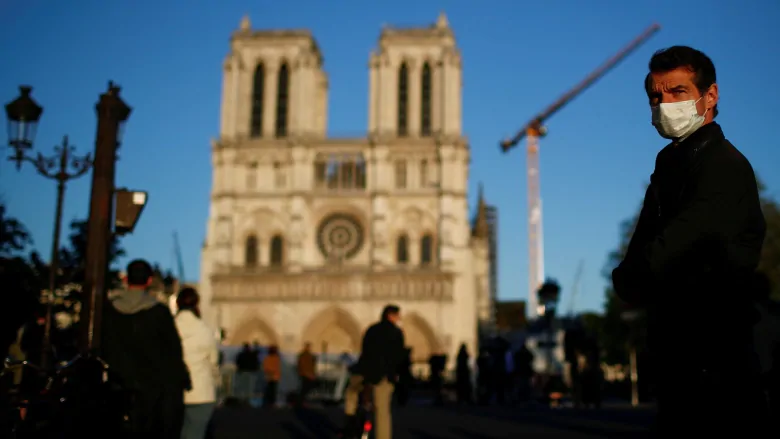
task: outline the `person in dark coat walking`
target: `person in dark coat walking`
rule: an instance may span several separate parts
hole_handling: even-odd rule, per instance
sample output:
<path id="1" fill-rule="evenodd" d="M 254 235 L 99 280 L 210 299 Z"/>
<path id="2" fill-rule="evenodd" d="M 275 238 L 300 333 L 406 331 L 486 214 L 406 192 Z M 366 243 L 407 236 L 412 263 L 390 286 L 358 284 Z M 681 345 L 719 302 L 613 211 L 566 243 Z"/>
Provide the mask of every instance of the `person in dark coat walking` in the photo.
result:
<path id="1" fill-rule="evenodd" d="M 153 269 L 145 260 L 134 260 L 127 265 L 126 289 L 118 293 L 105 307 L 103 318 L 102 358 L 108 363 L 110 378 L 116 381 L 130 396 L 130 410 L 126 437 L 150 439 L 180 439 L 184 413 L 184 391 L 191 389 L 189 374 L 184 361 L 182 345 L 172 314 L 168 306 L 158 301 L 148 290 L 152 283 Z"/>
<path id="2" fill-rule="evenodd" d="M 404 332 L 397 326 L 400 320 L 400 308 L 395 305 L 388 305 L 382 311 L 381 320 L 367 329 L 363 337 L 361 353 L 359 360 L 352 368 L 352 374 L 345 396 L 345 413 L 347 418 L 344 430 L 344 437 L 354 437 L 359 430 L 356 419 L 356 414 L 360 397 L 366 385 L 372 386 L 375 421 L 375 438 L 380 439 L 392 439 L 391 401 L 398 373 L 398 369 L 404 358 L 405 352 Z"/>
<path id="3" fill-rule="evenodd" d="M 750 280 L 758 264 L 766 227 L 760 205 L 756 178 L 749 162 L 726 138 L 720 126 L 713 120 L 718 114 L 719 91 L 714 64 L 704 53 L 686 46 L 675 46 L 655 53 L 650 60 L 645 86 L 651 109 L 653 124 L 661 136 L 672 141 L 658 155 L 637 224 L 624 259 L 612 273 L 613 285 L 618 296 L 628 303 L 648 309 L 648 341 L 657 375 L 658 415 L 656 427 L 660 435 L 736 431 L 744 435 L 764 429 L 767 415 L 766 400 L 758 382 L 752 328 L 758 318 L 749 289 Z"/>
<path id="4" fill-rule="evenodd" d="M 456 381 L 458 401 L 460 403 L 473 404 L 472 389 L 471 368 L 469 362 L 470 359 L 465 342 L 460 347 L 457 355 L 456 364 Z"/>

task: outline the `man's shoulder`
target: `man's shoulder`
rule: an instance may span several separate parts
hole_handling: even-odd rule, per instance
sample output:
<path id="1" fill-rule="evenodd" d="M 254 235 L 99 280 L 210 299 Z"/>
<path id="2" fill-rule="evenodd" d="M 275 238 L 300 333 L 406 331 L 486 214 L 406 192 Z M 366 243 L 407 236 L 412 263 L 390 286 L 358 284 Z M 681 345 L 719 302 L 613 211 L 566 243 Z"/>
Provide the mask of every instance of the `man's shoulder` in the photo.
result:
<path id="1" fill-rule="evenodd" d="M 726 138 L 720 140 L 714 145 L 706 151 L 701 161 L 701 171 L 722 178 L 732 179 L 740 177 L 753 181 L 755 178 L 754 170 L 750 162 L 744 154 Z"/>
<path id="2" fill-rule="evenodd" d="M 140 313 L 144 313 L 152 318 L 159 320 L 164 320 L 168 321 L 175 322 L 175 317 L 171 312 L 169 307 L 161 303 L 158 303 L 143 311 Z"/>
<path id="3" fill-rule="evenodd" d="M 378 322 L 374 323 L 368 327 L 367 332 L 370 331 L 376 331 L 382 327 L 383 326 L 383 322 L 379 321 L 381 322 Z"/>
<path id="4" fill-rule="evenodd" d="M 376 336 L 383 337 L 387 337 L 387 333 L 395 333 L 395 330 L 399 330 L 396 326 L 388 322 L 382 321 L 373 324 L 366 330 L 365 337 L 372 337 Z"/>
<path id="5" fill-rule="evenodd" d="M 666 145 L 657 153 L 656 158 L 656 165 L 658 165 L 658 163 L 663 161 L 673 150 L 675 146 L 674 142 L 671 142 Z"/>

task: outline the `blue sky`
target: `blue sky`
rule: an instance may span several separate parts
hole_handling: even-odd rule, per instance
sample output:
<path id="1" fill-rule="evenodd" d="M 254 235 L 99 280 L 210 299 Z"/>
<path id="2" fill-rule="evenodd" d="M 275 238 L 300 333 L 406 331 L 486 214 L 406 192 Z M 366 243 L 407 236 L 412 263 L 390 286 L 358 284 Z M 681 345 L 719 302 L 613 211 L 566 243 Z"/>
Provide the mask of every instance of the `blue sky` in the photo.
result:
<path id="1" fill-rule="evenodd" d="M 68 1 L 0 0 L 0 52 L 4 63 L 0 73 L 0 102 L 15 99 L 19 83 L 34 85 L 34 96 L 45 109 L 35 148 L 46 153 L 67 133 L 83 154 L 93 149 L 96 124 L 94 105 L 110 78 L 122 86 L 124 98 L 134 110 L 126 128 L 118 166 L 117 185 L 150 190 L 150 201 L 134 235 L 122 240 L 129 254 L 174 268 L 172 232 L 179 233 L 187 278 L 198 278 L 201 245 L 204 239 L 210 187 L 210 139 L 218 134 L 221 64 L 228 50 L 228 38 L 246 12 L 256 28 L 311 28 L 321 47 L 330 81 L 329 130 L 332 135 L 359 135 L 367 129 L 367 59 L 383 25 L 425 25 L 434 22 L 440 10 L 446 11 L 463 53 L 464 127 L 472 147 L 471 202 L 474 206 L 477 184 L 482 181 L 488 201 L 500 209 L 499 295 L 505 299 L 524 298 L 527 293 L 527 244 L 525 158 L 523 148 L 503 156 L 497 142 L 513 132 L 655 21 L 664 29 L 619 66 L 549 121 L 549 134 L 541 143 L 541 187 L 544 204 L 545 262 L 548 275 L 558 278 L 564 288 L 565 308 L 578 263 L 584 260 L 584 273 L 575 309 L 601 309 L 605 283 L 600 274 L 608 252 L 618 241 L 618 223 L 635 212 L 658 151 L 664 144 L 652 127 L 642 85 L 648 60 L 654 50 L 679 43 L 693 46 L 712 56 L 717 68 L 721 95 L 719 120 L 729 138 L 747 155 L 773 195 L 780 199 L 780 154 L 773 130 L 779 93 L 780 2 L 774 0 L 689 2 L 671 1 L 411 1 L 374 2 L 351 0 L 265 1 L 147 0 L 128 2 L 97 0 Z M 49 255 L 56 184 L 36 175 L 29 165 L 17 172 L 9 162 L 0 162 L 0 192 L 12 214 L 24 221 L 33 233 L 36 247 Z M 65 220 L 87 216 L 90 179 L 85 177 L 67 186 Z"/>

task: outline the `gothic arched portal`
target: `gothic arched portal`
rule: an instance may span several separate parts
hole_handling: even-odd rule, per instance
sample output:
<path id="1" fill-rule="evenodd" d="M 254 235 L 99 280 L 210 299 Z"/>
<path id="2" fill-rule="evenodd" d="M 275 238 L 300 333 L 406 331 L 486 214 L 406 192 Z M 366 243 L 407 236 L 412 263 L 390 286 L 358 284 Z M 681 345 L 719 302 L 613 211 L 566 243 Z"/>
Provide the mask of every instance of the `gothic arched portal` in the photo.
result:
<path id="1" fill-rule="evenodd" d="M 346 311 L 338 307 L 334 306 L 325 309 L 315 315 L 305 328 L 302 334 L 302 343 L 310 342 L 315 352 L 339 353 L 344 352 L 356 353 L 360 350 L 361 336 L 362 336 L 360 327 L 354 318 Z"/>
<path id="2" fill-rule="evenodd" d="M 402 325 L 405 339 L 406 347 L 412 349 L 411 358 L 413 363 L 427 362 L 432 354 L 436 353 L 440 348 L 434 331 L 424 318 L 414 313 L 406 314 L 402 314 Z"/>
<path id="3" fill-rule="evenodd" d="M 279 339 L 276 333 L 265 321 L 258 317 L 254 317 L 244 321 L 236 326 L 226 335 L 230 345 L 237 346 L 246 343 L 252 343 L 257 342 L 262 346 L 278 345 Z"/>

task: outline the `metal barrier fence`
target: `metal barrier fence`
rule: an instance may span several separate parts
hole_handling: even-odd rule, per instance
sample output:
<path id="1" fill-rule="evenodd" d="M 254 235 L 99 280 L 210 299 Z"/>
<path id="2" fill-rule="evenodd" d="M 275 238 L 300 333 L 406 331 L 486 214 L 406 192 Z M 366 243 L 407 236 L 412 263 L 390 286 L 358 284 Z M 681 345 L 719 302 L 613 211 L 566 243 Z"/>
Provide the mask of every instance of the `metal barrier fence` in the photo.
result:
<path id="1" fill-rule="evenodd" d="M 218 401 L 224 401 L 228 398 L 235 398 L 249 401 L 256 405 L 262 400 L 266 382 L 264 375 L 261 371 L 255 372 L 239 372 L 234 364 L 228 363 L 221 367 L 217 388 Z M 349 373 L 345 364 L 339 364 L 335 362 L 321 362 L 317 363 L 317 381 L 315 386 L 309 394 L 309 399 L 326 402 L 337 402 L 341 400 L 349 378 Z M 277 392 L 277 401 L 281 404 L 286 401 L 288 395 L 300 393 L 300 380 L 297 373 L 296 360 L 297 356 L 289 355 L 282 355 L 282 369 L 281 378 Z"/>

